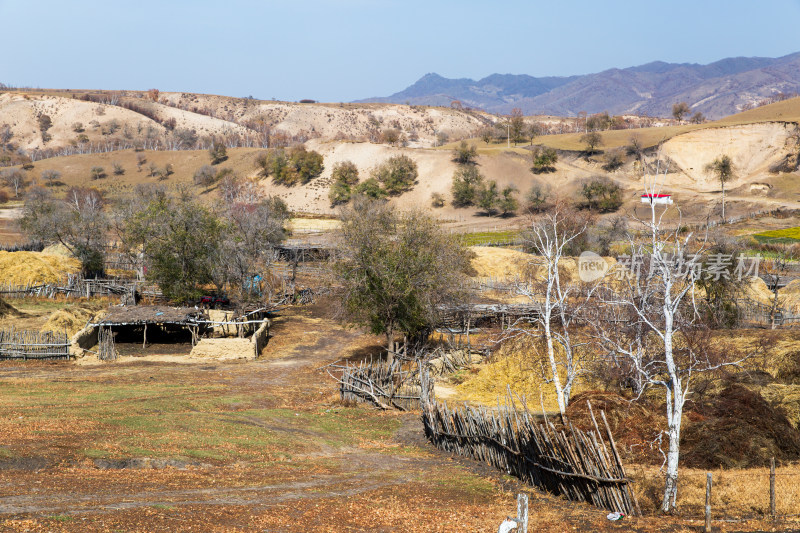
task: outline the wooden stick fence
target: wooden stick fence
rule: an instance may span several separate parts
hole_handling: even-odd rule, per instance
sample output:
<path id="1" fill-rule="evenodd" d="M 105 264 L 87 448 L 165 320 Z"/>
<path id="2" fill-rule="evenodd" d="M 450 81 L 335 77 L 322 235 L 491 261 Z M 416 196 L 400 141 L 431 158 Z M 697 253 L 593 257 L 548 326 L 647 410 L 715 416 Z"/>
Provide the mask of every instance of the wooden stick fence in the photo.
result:
<path id="1" fill-rule="evenodd" d="M 505 406 L 499 406 L 498 412 L 466 406 L 457 410 L 435 401 L 430 380 L 426 371 L 422 369 L 422 405 L 425 436 L 437 448 L 466 457 L 485 462 L 515 476 L 532 485 L 575 501 L 587 502 L 598 507 L 627 514 L 641 514 L 630 486 L 631 481 L 627 476 L 603 412 L 602 414 L 606 436 L 605 441 L 592 412 L 595 431 L 584 432 L 567 423 L 565 428 L 557 429 L 551 422 L 537 423 L 526 408 L 517 408 L 510 396 Z"/>
<path id="2" fill-rule="evenodd" d="M 33 331 L 17 331 L 12 328 L 8 330 L 0 330 L 0 359 L 69 359 L 70 342 L 66 332 L 59 332 L 47 331 L 43 332 Z"/>
<path id="3" fill-rule="evenodd" d="M 110 327 L 99 327 L 98 332 L 99 359 L 108 362 L 115 361 L 118 357 L 118 353 L 115 346 L 114 335 Z"/>
<path id="4" fill-rule="evenodd" d="M 403 369 L 404 361 L 398 358 L 391 365 L 383 361 L 375 361 L 371 359 L 357 364 L 347 362 L 343 365 L 332 365 L 328 367 L 329 374 L 339 382 L 341 399 L 345 401 L 363 402 L 370 403 L 382 409 L 397 409 L 405 411 L 420 408 L 420 387 L 414 383 L 417 377 L 417 372 L 416 368 Z M 336 377 L 331 372 L 332 368 L 341 370 L 341 377 Z"/>

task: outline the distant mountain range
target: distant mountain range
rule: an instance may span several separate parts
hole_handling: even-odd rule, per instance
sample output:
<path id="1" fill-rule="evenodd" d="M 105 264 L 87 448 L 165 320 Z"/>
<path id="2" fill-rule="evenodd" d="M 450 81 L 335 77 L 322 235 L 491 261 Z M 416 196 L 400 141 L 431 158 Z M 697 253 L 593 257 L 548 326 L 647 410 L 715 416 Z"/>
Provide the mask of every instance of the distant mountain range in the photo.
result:
<path id="1" fill-rule="evenodd" d="M 541 114 L 573 116 L 582 111 L 593 113 L 607 111 L 611 114 L 646 114 L 652 116 L 670 116 L 673 103 L 686 101 L 694 111 L 699 111 L 713 119 L 739 112 L 745 104 L 753 104 L 780 92 L 793 93 L 800 92 L 800 52 L 777 58 L 728 58 L 707 65 L 666 63 L 658 61 L 639 66 L 622 69 L 611 69 L 592 74 L 566 77 L 534 77 L 526 75 L 494 74 L 477 81 L 470 79 L 448 79 L 433 73 L 427 74 L 406 89 L 390 96 L 365 99 L 358 102 L 378 102 L 449 106 L 456 99 L 466 106 L 480 108 L 490 112 L 509 113 L 512 108 L 520 107 L 526 115 Z"/>

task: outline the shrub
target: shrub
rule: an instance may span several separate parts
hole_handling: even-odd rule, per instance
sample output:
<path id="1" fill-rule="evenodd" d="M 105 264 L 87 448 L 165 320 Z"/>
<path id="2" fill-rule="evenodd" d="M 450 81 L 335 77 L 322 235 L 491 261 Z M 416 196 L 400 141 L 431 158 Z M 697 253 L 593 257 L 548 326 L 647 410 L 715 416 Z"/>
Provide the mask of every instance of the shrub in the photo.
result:
<path id="1" fill-rule="evenodd" d="M 291 186 L 299 183 L 304 184 L 319 176 L 323 170 L 323 156 L 315 151 L 308 151 L 302 145 L 290 150 L 288 154 L 284 149 L 271 149 L 259 155 L 256 162 L 261 169 L 261 175 L 265 177 L 271 177 L 276 184 Z"/>
<path id="2" fill-rule="evenodd" d="M 431 203 L 432 207 L 437 208 L 441 208 L 445 206 L 445 197 L 440 193 L 436 192 L 431 194 Z"/>
<path id="3" fill-rule="evenodd" d="M 92 180 L 96 180 L 101 179 L 106 177 L 106 174 L 104 168 L 99 166 L 93 166 L 90 171 L 90 175 Z"/>
<path id="4" fill-rule="evenodd" d="M 602 212 L 612 212 L 617 210 L 623 204 L 621 188 L 615 183 L 605 178 L 595 178 L 590 181 L 583 184 L 581 193 L 584 198 L 581 207 Z"/>
<path id="5" fill-rule="evenodd" d="M 348 202 L 352 195 L 352 187 L 358 184 L 359 176 L 359 172 L 357 166 L 350 161 L 343 161 L 335 164 L 332 171 L 332 177 L 333 183 L 329 191 L 329 198 L 332 205 L 336 205 Z"/>
<path id="6" fill-rule="evenodd" d="M 41 172 L 41 179 L 46 182 L 48 186 L 53 186 L 60 182 L 61 174 L 59 171 L 51 169 L 46 169 Z"/>
<path id="7" fill-rule="evenodd" d="M 388 195 L 398 195 L 411 189 L 416 182 L 418 175 L 417 165 L 411 158 L 405 155 L 398 155 L 390 158 L 376 168 L 372 172 L 371 177 L 377 180 L 383 187 Z"/>
<path id="8" fill-rule="evenodd" d="M 356 186 L 353 190 L 353 194 L 357 194 L 376 199 L 384 199 L 388 195 L 387 191 L 383 189 L 377 179 L 373 178 L 369 178 Z"/>
<path id="9" fill-rule="evenodd" d="M 617 149 L 609 152 L 605 155 L 604 162 L 602 166 L 603 169 L 609 172 L 615 171 L 623 166 L 625 162 L 625 158 L 624 154 L 622 150 Z"/>
<path id="10" fill-rule="evenodd" d="M 534 184 L 525 196 L 525 210 L 529 213 L 537 213 L 545 211 L 550 207 L 549 196 L 550 198 L 550 192 L 549 188 L 543 187 L 539 184 Z"/>
<path id="11" fill-rule="evenodd" d="M 212 166 L 208 165 L 203 165 L 194 173 L 193 177 L 193 181 L 195 185 L 203 186 L 208 187 L 216 181 L 217 172 Z"/>
<path id="12" fill-rule="evenodd" d="M 124 167 L 118 162 L 112 162 L 112 170 L 113 174 L 117 176 L 124 175 L 125 171 Z"/>

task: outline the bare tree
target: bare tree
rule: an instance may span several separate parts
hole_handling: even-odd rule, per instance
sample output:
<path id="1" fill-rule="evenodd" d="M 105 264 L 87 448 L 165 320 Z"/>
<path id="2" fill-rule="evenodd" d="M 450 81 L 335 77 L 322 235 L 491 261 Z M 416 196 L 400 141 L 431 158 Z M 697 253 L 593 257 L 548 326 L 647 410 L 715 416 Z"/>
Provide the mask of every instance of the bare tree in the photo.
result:
<path id="1" fill-rule="evenodd" d="M 23 171 L 19 169 L 8 169 L 0 172 L 0 181 L 8 187 L 13 189 L 16 197 L 18 198 L 20 190 L 24 190 L 29 184 L 29 181 Z"/>
<path id="2" fill-rule="evenodd" d="M 563 260 L 569 253 L 574 242 L 587 231 L 591 220 L 586 213 L 575 210 L 563 200 L 557 200 L 551 208 L 533 219 L 524 236 L 525 243 L 534 255 L 530 262 L 528 279 L 518 284 L 515 291 L 540 307 L 539 311 L 532 318 L 543 336 L 549 369 L 547 380 L 552 383 L 555 390 L 561 416 L 565 416 L 573 385 L 581 370 L 579 361 L 583 344 L 576 341 L 573 330 L 583 304 L 588 301 L 587 293 L 579 295 L 581 287 L 577 280 L 572 280 L 563 267 Z M 509 331 L 513 335 L 536 335 L 531 330 L 522 326 L 519 320 Z"/>
<path id="3" fill-rule="evenodd" d="M 673 117 L 680 122 L 682 122 L 684 116 L 690 113 L 690 108 L 687 102 L 681 102 L 673 105 L 672 110 Z"/>

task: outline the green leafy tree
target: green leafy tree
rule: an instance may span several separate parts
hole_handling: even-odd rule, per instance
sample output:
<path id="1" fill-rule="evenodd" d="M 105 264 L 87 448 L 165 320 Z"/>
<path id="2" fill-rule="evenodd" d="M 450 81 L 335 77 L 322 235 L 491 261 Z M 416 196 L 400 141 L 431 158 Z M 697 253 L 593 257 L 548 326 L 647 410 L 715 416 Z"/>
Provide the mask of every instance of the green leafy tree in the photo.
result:
<path id="1" fill-rule="evenodd" d="M 387 191 L 383 189 L 377 179 L 373 178 L 370 178 L 358 184 L 353 190 L 353 195 L 359 195 L 376 200 L 385 199 L 388 195 Z"/>
<path id="2" fill-rule="evenodd" d="M 535 174 L 555 172 L 555 164 L 559 158 L 555 149 L 549 148 L 537 147 L 532 150 L 532 166 L 530 170 Z"/>
<path id="3" fill-rule="evenodd" d="M 525 195 L 525 210 L 531 214 L 540 213 L 546 210 L 550 207 L 550 189 L 541 185 L 536 182 Z"/>
<path id="4" fill-rule="evenodd" d="M 582 207 L 601 212 L 612 212 L 617 210 L 623 204 L 622 191 L 619 185 L 605 178 L 595 178 L 587 182 L 582 185 L 581 195 L 585 198 Z"/>
<path id="5" fill-rule="evenodd" d="M 332 205 L 338 205 L 349 201 L 353 193 L 353 187 L 357 185 L 359 180 L 359 172 L 357 167 L 352 161 L 343 161 L 335 164 L 333 168 L 331 177 L 333 182 L 329 191 L 329 198 Z"/>
<path id="6" fill-rule="evenodd" d="M 261 170 L 260 174 L 264 177 L 271 177 L 276 184 L 291 186 L 298 184 L 306 184 L 321 174 L 324 169 L 322 155 L 315 151 L 308 151 L 302 145 L 287 151 L 280 149 L 271 149 L 259 155 L 256 161 Z"/>
<path id="7" fill-rule="evenodd" d="M 721 217 L 724 224 L 725 221 L 725 185 L 735 177 L 735 169 L 731 158 L 727 155 L 721 155 L 705 167 L 706 172 L 713 174 L 720 183 L 722 191 L 722 210 Z"/>
<path id="8" fill-rule="evenodd" d="M 497 184 L 495 180 L 489 180 L 480 189 L 477 193 L 477 205 L 487 213 L 492 215 L 496 213 L 499 195 Z"/>
<path id="9" fill-rule="evenodd" d="M 433 217 L 421 211 L 399 213 L 388 203 L 358 197 L 341 214 L 342 225 L 339 236 L 338 259 L 334 269 L 338 282 L 342 315 L 349 323 L 365 327 L 373 334 L 385 335 L 390 359 L 395 346 L 395 335 L 400 334 L 410 338 L 421 336 L 437 323 L 438 305 L 457 303 L 464 297 L 463 289 L 466 273 L 470 268 L 470 253 L 458 240 L 444 232 Z"/>
<path id="10" fill-rule="evenodd" d="M 477 146 L 468 144 L 466 141 L 461 141 L 458 147 L 455 148 L 453 152 L 453 161 L 461 165 L 472 165 L 476 163 L 477 153 Z"/>
<path id="11" fill-rule="evenodd" d="M 181 188 L 173 195 L 164 193 L 156 194 L 139 210 L 131 212 L 124 222 L 124 231 L 127 243 L 134 243 L 143 250 L 145 261 L 148 266 L 147 278 L 157 284 L 167 298 L 178 303 L 185 303 L 200 296 L 203 292 L 201 285 L 213 283 L 215 263 L 219 260 L 224 224 L 206 207 L 201 204 L 187 188 Z"/>
<path id="12" fill-rule="evenodd" d="M 519 203 L 516 197 L 518 190 L 513 186 L 508 186 L 503 189 L 501 194 L 497 201 L 497 207 L 502 213 L 504 215 L 515 212 L 519 208 Z"/>
<path id="13" fill-rule="evenodd" d="M 464 207 L 474 205 L 477 200 L 478 193 L 481 189 L 484 178 L 475 166 L 461 166 L 454 172 L 451 189 L 452 202 L 455 207 Z"/>
<path id="14" fill-rule="evenodd" d="M 405 155 L 399 155 L 390 158 L 372 170 L 371 177 L 381 183 L 387 194 L 391 196 L 399 195 L 406 191 L 410 190 L 416 182 L 418 175 L 417 164 L 409 157 Z"/>

